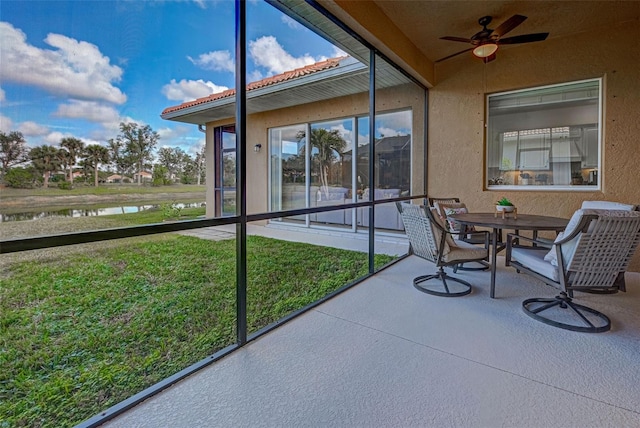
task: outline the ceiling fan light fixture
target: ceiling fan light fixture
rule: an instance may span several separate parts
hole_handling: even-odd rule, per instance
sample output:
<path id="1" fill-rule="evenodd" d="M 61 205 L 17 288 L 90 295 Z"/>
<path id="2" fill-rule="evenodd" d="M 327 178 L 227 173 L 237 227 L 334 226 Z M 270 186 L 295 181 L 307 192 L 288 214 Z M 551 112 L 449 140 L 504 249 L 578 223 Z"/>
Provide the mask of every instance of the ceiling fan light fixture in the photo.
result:
<path id="1" fill-rule="evenodd" d="M 487 43 L 481 44 L 473 49 L 473 53 L 476 57 L 481 58 L 486 58 L 494 54 L 498 49 L 498 45 L 492 41 Z"/>

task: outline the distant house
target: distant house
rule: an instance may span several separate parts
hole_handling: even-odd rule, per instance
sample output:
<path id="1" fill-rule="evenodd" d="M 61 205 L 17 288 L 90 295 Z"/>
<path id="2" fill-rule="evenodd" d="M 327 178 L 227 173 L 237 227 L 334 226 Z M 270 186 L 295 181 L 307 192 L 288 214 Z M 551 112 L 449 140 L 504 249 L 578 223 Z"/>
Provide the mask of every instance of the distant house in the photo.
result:
<path id="1" fill-rule="evenodd" d="M 138 176 L 140 176 L 142 182 L 148 182 L 152 181 L 152 174 L 146 171 L 142 171 L 138 173 L 134 173 L 133 177 L 133 181 L 136 182 L 138 181 Z"/>
<path id="2" fill-rule="evenodd" d="M 121 183 L 125 180 L 129 180 L 129 178 L 128 177 L 116 174 L 115 174 L 108 176 L 106 179 L 106 183 Z"/>

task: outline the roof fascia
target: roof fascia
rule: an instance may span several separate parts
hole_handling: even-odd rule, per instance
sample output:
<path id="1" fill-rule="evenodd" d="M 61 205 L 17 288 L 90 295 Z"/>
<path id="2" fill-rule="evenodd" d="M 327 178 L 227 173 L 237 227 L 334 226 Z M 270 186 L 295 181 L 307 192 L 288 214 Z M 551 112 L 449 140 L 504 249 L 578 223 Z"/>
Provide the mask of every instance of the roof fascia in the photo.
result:
<path id="1" fill-rule="evenodd" d="M 272 94 L 305 85 L 337 77 L 356 73 L 368 70 L 368 66 L 359 62 L 354 57 L 350 57 L 340 62 L 338 66 L 329 69 L 316 72 L 300 77 L 254 89 L 247 91 L 247 99 L 254 99 L 263 96 Z M 231 105 L 235 102 L 235 97 L 231 96 L 176 110 L 161 115 L 161 119 L 179 121 L 181 117 L 204 112 L 205 111 Z"/>

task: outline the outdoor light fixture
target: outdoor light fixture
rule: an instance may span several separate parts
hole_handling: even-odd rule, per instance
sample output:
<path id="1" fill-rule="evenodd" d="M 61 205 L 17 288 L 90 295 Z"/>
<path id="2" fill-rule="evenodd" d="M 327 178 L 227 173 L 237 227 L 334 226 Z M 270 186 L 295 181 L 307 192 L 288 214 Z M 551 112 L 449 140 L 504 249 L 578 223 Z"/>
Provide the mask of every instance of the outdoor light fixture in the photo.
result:
<path id="1" fill-rule="evenodd" d="M 262 145 L 260 144 L 256 144 L 254 147 L 254 151 L 257 153 L 258 152 L 260 152 Z"/>
<path id="2" fill-rule="evenodd" d="M 486 58 L 491 56 L 497 51 L 498 47 L 497 43 L 491 42 L 487 42 L 479 45 L 473 49 L 473 53 L 476 57 L 481 58 Z"/>

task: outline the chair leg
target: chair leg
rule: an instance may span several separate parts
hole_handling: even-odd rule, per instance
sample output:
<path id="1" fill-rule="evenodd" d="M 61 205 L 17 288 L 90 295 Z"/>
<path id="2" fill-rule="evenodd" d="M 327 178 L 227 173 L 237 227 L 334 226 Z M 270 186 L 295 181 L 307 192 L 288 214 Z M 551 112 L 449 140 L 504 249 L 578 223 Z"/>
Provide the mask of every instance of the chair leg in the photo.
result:
<path id="1" fill-rule="evenodd" d="M 484 271 L 489 269 L 491 265 L 487 262 L 480 260 L 482 261 L 472 262 L 466 262 L 469 263 L 477 263 L 481 266 L 465 266 L 465 263 L 461 263 L 455 266 L 454 270 L 454 274 L 457 270 L 468 271 Z"/>
<path id="2" fill-rule="evenodd" d="M 523 309 L 526 314 L 536 320 L 552 326 L 568 330 L 581 332 L 596 333 L 609 331 L 611 326 L 610 320 L 607 316 L 600 312 L 588 307 L 574 303 L 571 298 L 564 291 L 554 298 L 537 298 L 525 300 L 522 304 Z"/>
<path id="3" fill-rule="evenodd" d="M 414 287 L 419 290 L 428 294 L 446 297 L 455 297 L 467 295 L 471 292 L 472 286 L 467 282 L 447 274 L 441 265 L 438 272 L 434 274 L 427 275 L 416 277 L 413 281 Z M 441 281 L 432 281 L 430 284 L 429 281 L 438 279 Z"/>

